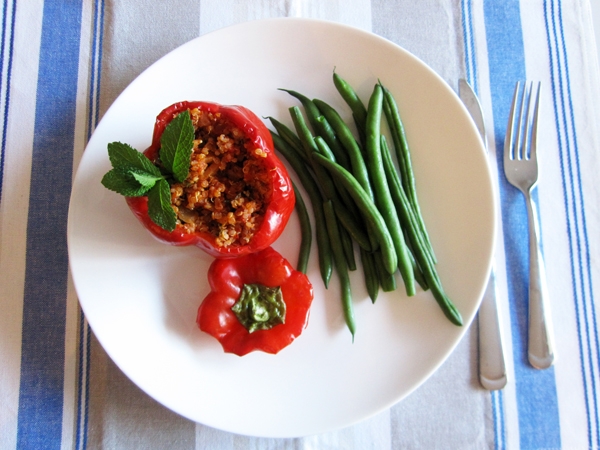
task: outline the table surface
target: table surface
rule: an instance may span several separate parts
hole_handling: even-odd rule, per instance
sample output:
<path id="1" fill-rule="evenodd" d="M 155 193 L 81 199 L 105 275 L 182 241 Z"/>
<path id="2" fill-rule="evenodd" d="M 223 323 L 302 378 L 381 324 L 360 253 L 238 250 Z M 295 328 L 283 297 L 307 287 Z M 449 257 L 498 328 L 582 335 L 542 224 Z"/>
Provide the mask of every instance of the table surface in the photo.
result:
<path id="1" fill-rule="evenodd" d="M 401 449 L 466 448 L 579 449 L 600 447 L 600 348 L 597 311 L 600 208 L 599 170 L 600 76 L 593 22 L 600 11 L 598 0 L 515 0 L 474 2 L 470 0 L 409 1 L 357 0 L 322 2 L 315 0 L 183 0 L 173 3 L 132 1 L 74 0 L 67 2 L 6 0 L 1 7 L 0 80 L 0 374 L 0 448 L 215 449 Z M 72 178 L 94 128 L 120 93 L 146 68 L 173 49 L 198 36 L 229 25 L 269 17 L 304 17 L 335 21 L 375 33 L 407 49 L 437 72 L 456 91 L 460 77 L 474 85 L 486 117 L 491 166 L 499 194 L 497 246 L 495 262 L 509 381 L 504 390 L 488 392 L 478 384 L 477 322 L 472 325 L 454 352 L 430 378 L 406 399 L 377 415 L 347 428 L 293 439 L 270 439 L 236 435 L 189 421 L 150 398 L 122 373 L 98 342 L 79 307 L 68 265 L 66 226 Z M 534 197 L 539 212 L 558 359 L 552 368 L 540 371 L 527 364 L 527 218 L 523 196 L 508 184 L 502 173 L 502 152 L 510 103 L 516 80 L 541 80 L 543 87 L 539 140 L 541 175 Z"/>

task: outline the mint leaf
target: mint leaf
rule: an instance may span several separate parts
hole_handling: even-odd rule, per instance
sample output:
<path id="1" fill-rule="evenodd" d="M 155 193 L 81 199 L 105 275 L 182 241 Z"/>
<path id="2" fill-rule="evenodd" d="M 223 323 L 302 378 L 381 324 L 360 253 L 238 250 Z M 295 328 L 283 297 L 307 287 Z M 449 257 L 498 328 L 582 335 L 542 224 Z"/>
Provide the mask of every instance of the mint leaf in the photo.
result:
<path id="1" fill-rule="evenodd" d="M 164 179 L 159 179 L 148 192 L 148 212 L 151 220 L 159 226 L 167 231 L 173 231 L 176 226 L 176 215 L 171 205 L 171 196 L 169 183 Z"/>
<path id="2" fill-rule="evenodd" d="M 116 142 L 108 143 L 108 153 L 113 169 L 104 175 L 102 180 L 102 184 L 109 189 L 125 196 L 141 196 L 145 194 L 155 185 L 156 181 L 164 178 L 157 167 L 143 154 L 139 152 L 127 144 Z"/>
<path id="3" fill-rule="evenodd" d="M 109 158 L 113 167 L 122 171 L 139 170 L 154 175 L 159 176 L 161 175 L 159 170 L 144 154 L 139 152 L 129 145 L 119 142 L 113 142 L 108 144 L 108 152 Z"/>
<path id="4" fill-rule="evenodd" d="M 194 130 L 193 124 L 188 109 L 174 118 L 166 127 L 161 137 L 160 159 L 167 170 L 172 173 L 174 177 L 177 181 L 182 182 L 187 178 L 189 172 L 190 160 L 193 148 Z"/>
<path id="5" fill-rule="evenodd" d="M 151 185 L 144 185 L 133 176 L 130 172 L 122 171 L 118 169 L 112 169 L 103 176 L 101 182 L 106 188 L 125 196 L 132 197 L 143 196 L 154 185 L 154 181 Z"/>
<path id="6" fill-rule="evenodd" d="M 154 175 L 146 172 L 140 171 L 132 170 L 129 172 L 133 178 L 142 186 L 146 187 L 148 189 L 152 188 L 158 180 L 163 179 L 162 175 Z"/>

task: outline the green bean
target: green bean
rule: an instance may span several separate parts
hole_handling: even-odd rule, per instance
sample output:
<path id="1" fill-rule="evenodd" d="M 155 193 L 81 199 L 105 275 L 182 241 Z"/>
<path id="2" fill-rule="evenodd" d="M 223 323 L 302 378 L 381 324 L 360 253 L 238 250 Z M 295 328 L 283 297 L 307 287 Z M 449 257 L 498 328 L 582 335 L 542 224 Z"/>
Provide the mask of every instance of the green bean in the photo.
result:
<path id="1" fill-rule="evenodd" d="M 382 161 L 380 136 L 381 116 L 383 94 L 381 86 L 376 84 L 369 102 L 366 129 L 366 151 L 369 173 L 371 178 L 377 206 L 386 223 L 391 235 L 398 259 L 398 267 L 404 282 L 407 295 L 412 297 L 415 293 L 415 285 L 413 269 L 398 217 L 391 196 Z"/>
<path id="2" fill-rule="evenodd" d="M 319 148 L 314 144 L 314 140 L 310 131 L 304 122 L 303 117 L 298 107 L 291 107 L 290 111 L 292 115 L 292 119 L 299 134 L 305 151 L 314 151 Z M 322 167 L 317 164 L 311 164 L 313 170 L 326 197 L 333 200 L 336 204 L 340 203 L 334 183 L 330 176 Z M 363 237 L 365 234 L 357 223 L 355 218 L 351 216 L 344 216 L 343 226 L 363 245 L 368 238 Z M 302 165 L 304 170 L 298 167 L 293 167 L 304 185 L 312 180 L 312 184 L 318 192 L 319 188 L 314 182 L 314 180 L 300 160 L 295 165 Z M 327 287 L 331 274 L 331 270 L 327 266 L 331 264 L 324 261 L 320 266 L 322 269 L 322 277 Z M 322 240 L 319 244 L 320 249 L 324 247 L 323 238 L 323 231 L 319 232 L 319 228 L 317 225 L 317 241 Z M 319 207 L 311 200 L 313 207 L 316 211 L 315 215 L 319 215 Z M 326 257 L 319 252 L 320 261 Z M 348 259 L 352 256 L 348 251 Z M 341 207 L 335 208 L 341 211 Z M 291 165 L 291 161 L 286 157 Z M 315 202 L 317 201 L 315 193 Z M 352 259 L 348 260 L 352 263 Z"/>
<path id="3" fill-rule="evenodd" d="M 300 140 L 305 153 L 307 159 L 311 159 L 310 158 L 311 153 L 318 150 L 314 142 L 314 138 L 312 132 L 308 127 L 305 121 L 301 111 L 299 107 L 294 106 L 289 108 L 289 111 L 297 134 Z"/>
<path id="4" fill-rule="evenodd" d="M 426 250 L 431 264 L 435 264 L 435 260 L 431 256 L 430 245 L 424 240 L 413 211 L 400 182 L 398 174 L 395 169 L 387 143 L 384 134 L 381 137 L 381 146 L 384 168 L 389 184 L 391 193 L 400 221 L 405 232 L 407 243 L 410 250 L 409 254 L 416 282 L 420 285 L 423 290 L 428 290 L 429 286 L 424 276 L 421 268 L 414 257 L 415 247 L 418 245 Z"/>
<path id="5" fill-rule="evenodd" d="M 411 205 L 414 211 L 423 235 L 427 242 L 433 257 L 436 260 L 424 222 L 420 209 L 416 191 L 416 186 L 409 148 L 403 124 L 400 115 L 397 104 L 391 92 L 380 83 L 382 87 L 384 96 L 385 114 L 390 128 L 398 162 L 401 174 L 401 181 Z"/>
<path id="6" fill-rule="evenodd" d="M 304 185 L 304 178 L 308 178 L 309 187 L 304 186 L 313 204 L 321 275 L 327 288 L 333 268 L 341 267 L 342 298 L 348 326 L 354 339 L 355 328 L 354 315 L 348 316 L 347 306 L 352 307 L 349 275 L 354 259 L 353 239 L 358 242 L 367 292 L 371 300 L 375 301 L 380 288 L 387 292 L 396 288 L 395 270 L 400 269 L 409 296 L 416 280 L 424 289 L 429 288 L 445 316 L 456 325 L 463 325 L 461 314 L 445 292 L 435 266 L 436 262 L 417 199 L 414 175 L 405 133 L 395 101 L 389 91 L 379 82 L 375 87 L 367 109 L 350 86 L 334 72 L 334 84 L 353 112 L 364 150 L 335 110 L 317 99 L 311 100 L 293 91 L 288 91 L 302 102 L 306 115 L 316 133 L 315 138 L 298 107 L 289 108 L 297 135 L 291 130 L 280 127 L 287 140 L 273 132 L 275 146 L 286 158 Z M 387 143 L 380 130 L 382 112 L 389 124 L 402 176 L 395 169 Z M 360 155 L 368 184 L 363 185 L 356 174 L 352 158 Z M 345 168 L 335 150 L 328 142 L 333 134 L 350 163 Z M 347 205 L 353 205 L 354 212 L 343 207 Z M 371 197 L 364 186 L 371 186 Z M 320 131 L 329 126 L 328 132 Z M 269 118 L 276 129 L 274 119 Z M 298 268 L 302 258 L 299 254 Z M 354 234 L 350 231 L 355 226 Z"/>
<path id="7" fill-rule="evenodd" d="M 305 150 L 309 164 L 313 171 L 320 187 L 322 189 L 325 199 L 331 199 L 336 203 L 340 202 L 337 189 L 329 174 L 321 167 L 312 160 L 311 155 L 315 153 L 319 153 L 319 148 L 316 143 L 316 141 L 307 125 L 299 108 L 295 106 L 289 109 L 294 125 Z"/>
<path id="8" fill-rule="evenodd" d="M 384 292 L 391 292 L 397 289 L 396 279 L 394 275 L 387 272 L 383 266 L 382 254 L 378 251 L 374 253 L 374 263 L 376 271 L 381 287 Z"/>
<path id="9" fill-rule="evenodd" d="M 313 171 L 320 187 L 322 190 L 326 199 L 332 199 L 337 198 L 337 191 L 332 179 L 323 169 L 313 162 L 311 155 L 320 151 L 311 132 L 306 123 L 299 107 L 294 106 L 289 109 L 293 122 L 306 154 L 309 164 Z"/>
<path id="10" fill-rule="evenodd" d="M 271 132 L 274 144 L 276 148 L 284 157 L 288 162 L 300 180 L 308 194 L 310 199 L 320 203 L 322 202 L 322 195 L 317 184 L 305 165 L 299 157 L 281 137 L 275 133 Z"/>
<path id="11" fill-rule="evenodd" d="M 281 122 L 274 118 L 268 115 L 267 120 L 268 118 L 276 131 L 283 140 L 285 140 L 288 145 L 297 152 L 300 157 L 306 161 L 307 159 L 302 143 L 298 137 L 291 129 Z"/>
<path id="12" fill-rule="evenodd" d="M 406 136 L 403 124 L 401 120 L 397 105 L 390 91 L 380 83 L 383 91 L 384 99 L 384 111 L 392 136 L 400 169 L 402 183 L 408 197 L 412 201 L 414 193 L 414 180 Z"/>
<path id="13" fill-rule="evenodd" d="M 318 253 L 319 265 L 321 277 L 326 287 L 328 286 L 331 276 L 333 268 L 333 264 L 329 240 L 327 234 L 324 213 L 322 205 L 323 199 L 322 195 L 313 177 L 304 163 L 296 153 L 280 136 L 273 132 L 271 133 L 275 147 L 284 157 L 288 162 L 300 180 L 308 195 L 312 206 L 315 219 L 316 236 Z"/>
<path id="14" fill-rule="evenodd" d="M 337 90 L 352 111 L 361 139 L 365 136 L 366 123 L 367 117 L 367 109 L 349 83 L 341 77 L 334 71 L 333 76 L 333 81 Z"/>
<path id="15" fill-rule="evenodd" d="M 351 171 L 368 194 L 373 198 L 373 194 L 367 169 L 360 146 L 352 134 L 349 128 L 336 110 L 324 101 L 317 99 L 312 100 L 328 121 L 338 137 L 340 142 L 348 154 L 350 161 Z"/>
<path id="16" fill-rule="evenodd" d="M 325 201 L 323 207 L 326 220 L 327 230 L 329 234 L 335 267 L 340 281 L 340 285 L 342 293 L 342 303 L 346 324 L 350 331 L 354 340 L 356 328 L 353 306 L 351 287 L 347 264 L 342 245 L 335 213 L 331 201 Z"/>
<path id="17" fill-rule="evenodd" d="M 358 215 L 355 205 L 343 186 L 340 186 L 338 182 L 334 179 L 332 181 L 335 188 L 335 192 L 333 192 L 329 198 L 334 201 L 334 205 L 340 201 L 356 216 Z M 337 162 L 333 156 L 332 151 L 328 146 L 324 139 L 319 136 L 313 138 L 317 148 L 322 155 L 327 157 L 332 161 Z M 319 173 L 323 168 L 319 167 L 318 169 L 312 168 Z M 329 184 L 329 180 L 325 183 Z"/>
<path id="18" fill-rule="evenodd" d="M 377 300 L 380 285 L 379 280 L 375 266 L 374 258 L 373 253 L 367 251 L 360 247 L 360 253 L 363 270 L 365 285 L 368 294 L 373 304 Z"/>
<path id="19" fill-rule="evenodd" d="M 304 108 L 307 117 L 313 129 L 317 129 L 316 119 L 320 114 L 318 109 L 309 98 L 295 91 L 282 88 L 278 89 L 291 95 L 300 101 Z"/>
<path id="20" fill-rule="evenodd" d="M 360 146 L 352 134 L 352 133 L 339 114 L 335 109 L 323 101 L 315 98 L 313 102 L 326 117 L 336 133 L 339 139 L 349 156 L 350 162 L 351 172 L 372 199 L 374 198 L 368 172 Z M 377 243 L 373 237 L 373 233 L 368 233 L 371 242 L 371 246 L 373 250 L 377 247 Z"/>
<path id="21" fill-rule="evenodd" d="M 315 143 L 316 144 L 319 151 L 322 155 L 327 157 L 329 159 L 334 162 L 339 163 L 335 155 L 331 149 L 326 143 L 322 137 L 318 136 L 317 135 L 314 139 Z"/>
<path id="22" fill-rule="evenodd" d="M 347 155 L 342 146 L 337 135 L 325 116 L 319 115 L 316 119 L 320 130 L 318 133 L 327 143 L 335 157 L 336 161 L 337 162 L 347 169 L 350 168 L 350 162 Z"/>
<path id="23" fill-rule="evenodd" d="M 463 322 L 461 314 L 451 300 L 444 291 L 439 280 L 434 277 L 434 275 L 425 271 L 424 274 L 429 285 L 434 298 L 437 302 L 445 316 L 455 325 L 462 326 Z"/>
<path id="24" fill-rule="evenodd" d="M 415 280 L 420 287 L 425 291 L 429 290 L 429 286 L 426 281 L 422 271 L 416 261 L 414 257 L 414 252 L 411 245 L 409 245 L 409 254 L 411 262 L 413 269 Z"/>
<path id="25" fill-rule="evenodd" d="M 381 147 L 384 171 L 389 184 L 390 191 L 394 205 L 402 226 L 406 233 L 411 247 L 414 252 L 414 247 L 418 245 L 426 251 L 431 264 L 435 264 L 435 260 L 431 246 L 424 236 L 420 227 L 417 219 L 405 192 L 402 186 L 397 172 L 395 169 L 385 135 L 381 135 Z"/>
<path id="26" fill-rule="evenodd" d="M 297 270 L 305 274 L 306 275 L 312 242 L 312 228 L 308 212 L 302 196 L 294 182 L 293 184 L 296 201 L 295 208 L 298 214 L 301 232 L 301 239 L 299 255 L 297 265 Z"/>
<path id="27" fill-rule="evenodd" d="M 443 291 L 440 279 L 435 268 L 435 264 L 427 250 L 427 246 L 421 234 L 415 218 L 410 216 L 413 212 L 409 201 L 401 187 L 396 185 L 392 190 L 398 199 L 395 203 L 398 214 L 405 226 L 405 230 L 409 239 L 412 243 L 412 247 L 416 263 L 422 272 L 425 284 L 430 288 L 435 299 L 448 319 L 453 323 L 457 325 L 462 325 L 462 317 L 452 302 Z M 384 165 L 390 173 L 391 156 L 384 159 Z"/>
<path id="28" fill-rule="evenodd" d="M 369 237 L 357 221 L 357 216 L 352 214 L 342 205 L 338 202 L 333 202 L 335 211 L 340 223 L 357 243 L 362 248 L 368 251 L 372 251 L 371 243 Z"/>
<path id="29" fill-rule="evenodd" d="M 314 162 L 307 153 L 310 165 L 321 189 L 326 199 L 331 199 L 336 206 L 336 210 L 342 214 L 342 210 L 341 205 L 342 201 L 339 197 L 335 184 L 328 172 L 322 167 Z M 293 106 L 290 110 L 294 124 L 302 142 L 306 152 L 315 153 L 319 153 L 319 147 L 317 146 L 313 137 L 304 120 L 300 110 L 297 106 Z M 360 245 L 364 246 L 364 240 L 362 235 L 366 234 L 361 229 L 360 225 L 356 221 L 357 214 L 353 216 L 351 215 L 346 215 L 342 223 L 347 230 L 357 241 Z M 349 203 L 349 196 L 345 203 L 347 208 L 354 209 L 356 205 Z M 322 139 L 318 138 L 316 140 L 322 143 Z"/>
<path id="30" fill-rule="evenodd" d="M 300 101 L 303 106 L 309 122 L 316 134 L 321 136 L 327 142 L 342 165 L 347 164 L 347 160 L 338 139 L 326 119 L 319 120 L 321 113 L 312 100 L 302 94 L 292 90 L 279 89 L 291 95 Z"/>
<path id="31" fill-rule="evenodd" d="M 341 207 L 340 203 L 344 198 L 340 199 L 338 193 L 339 192 L 329 174 L 319 164 L 315 164 L 311 158 L 311 153 L 319 153 L 319 148 L 316 142 L 320 142 L 323 147 L 324 140 L 318 137 L 314 138 L 304 119 L 303 115 L 297 106 L 292 106 L 289 110 L 295 127 L 304 149 L 306 153 L 311 167 L 317 179 L 326 199 L 331 199 L 337 207 L 337 211 Z M 356 220 L 350 217 L 343 222 L 347 230 L 355 236 L 359 233 L 360 226 L 357 224 L 351 224 L 348 222 Z M 344 203 L 347 208 L 353 209 L 355 206 L 347 197 Z M 340 191 L 346 195 L 348 194 L 344 191 Z"/>
<path id="32" fill-rule="evenodd" d="M 357 269 L 352 238 L 348 231 L 341 225 L 339 228 L 340 237 L 345 257 L 347 262 L 348 270 L 353 271 Z M 338 217 L 336 213 L 336 220 Z"/>
<path id="33" fill-rule="evenodd" d="M 390 233 L 384 220 L 376 206 L 357 181 L 347 170 L 318 153 L 314 153 L 312 158 L 326 168 L 332 175 L 343 183 L 349 193 L 353 198 L 366 221 L 370 225 L 371 229 L 380 245 L 381 250 L 384 257 L 385 269 L 390 273 L 394 273 L 398 267 L 398 261 L 393 242 Z"/>

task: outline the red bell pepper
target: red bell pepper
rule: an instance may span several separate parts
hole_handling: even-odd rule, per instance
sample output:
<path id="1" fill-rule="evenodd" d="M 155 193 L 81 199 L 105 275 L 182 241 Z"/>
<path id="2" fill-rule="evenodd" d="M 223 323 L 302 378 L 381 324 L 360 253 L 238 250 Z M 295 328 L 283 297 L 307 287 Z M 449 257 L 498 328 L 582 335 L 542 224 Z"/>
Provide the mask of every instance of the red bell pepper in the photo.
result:
<path id="1" fill-rule="evenodd" d="M 243 106 L 228 106 L 205 102 L 192 102 L 184 101 L 169 106 L 158 115 L 155 123 L 152 144 L 144 153 L 153 162 L 158 160 L 161 143 L 161 137 L 168 123 L 182 111 L 195 109 L 220 115 L 242 131 L 256 149 L 260 149 L 265 157 L 261 159 L 270 178 L 272 190 L 261 223 L 249 242 L 242 245 L 219 246 L 216 236 L 206 231 L 189 232 L 180 224 L 171 232 L 165 230 L 151 220 L 148 214 L 148 200 L 146 196 L 125 198 L 129 207 L 142 224 L 161 242 L 179 246 L 196 245 L 215 257 L 234 257 L 259 251 L 271 245 L 281 234 L 295 206 L 295 197 L 290 177 L 285 167 L 275 153 L 270 133 L 260 118 Z"/>
<path id="2" fill-rule="evenodd" d="M 211 264 L 208 274 L 208 280 L 212 290 L 205 298 L 198 309 L 197 322 L 200 329 L 219 340 L 225 352 L 233 353 L 241 356 L 256 350 L 274 354 L 287 346 L 302 333 L 308 322 L 309 311 L 313 298 L 313 288 L 307 276 L 301 272 L 295 270 L 287 260 L 270 246 L 263 251 L 232 259 L 217 259 Z M 284 323 L 279 323 L 278 314 L 265 313 L 264 303 L 254 303 L 252 308 L 247 304 L 240 305 L 240 300 L 243 290 L 256 289 L 256 284 L 271 288 L 280 287 L 285 309 Z M 235 312 L 236 308 L 247 312 L 252 309 L 246 316 L 259 316 L 259 325 L 273 318 L 272 328 L 249 331 Z"/>

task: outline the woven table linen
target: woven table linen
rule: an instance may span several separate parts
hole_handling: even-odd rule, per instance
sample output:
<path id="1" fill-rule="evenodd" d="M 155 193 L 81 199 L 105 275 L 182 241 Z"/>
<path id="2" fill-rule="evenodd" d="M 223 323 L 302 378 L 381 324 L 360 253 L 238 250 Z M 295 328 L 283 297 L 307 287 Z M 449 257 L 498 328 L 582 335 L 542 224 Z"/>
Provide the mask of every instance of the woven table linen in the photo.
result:
<path id="1" fill-rule="evenodd" d="M 11 449 L 307 449 L 592 449 L 600 447 L 600 351 L 598 306 L 600 275 L 600 79 L 589 0 L 329 0 L 181 0 L 165 2 L 142 0 L 4 0 L 1 5 L 0 81 L 0 450 Z M 487 391 L 478 384 L 477 322 L 440 369 L 412 394 L 388 410 L 355 425 L 323 434 L 289 439 L 247 437 L 213 429 L 181 417 L 146 395 L 119 370 L 100 346 L 81 311 L 69 272 L 67 245 L 67 216 L 74 173 L 94 128 L 118 95 L 143 71 L 168 52 L 201 35 L 242 22 L 275 17 L 302 17 L 338 22 L 380 35 L 419 57 L 457 91 L 459 78 L 466 78 L 478 93 L 486 120 L 491 163 L 500 202 L 495 263 L 509 376 L 509 383 L 502 391 Z M 502 171 L 504 137 L 515 81 L 540 80 L 543 86 L 538 143 L 541 176 L 535 196 L 539 211 L 557 353 L 556 365 L 541 372 L 527 363 L 527 312 L 528 260 L 527 217 L 522 194 L 507 183 Z"/>

